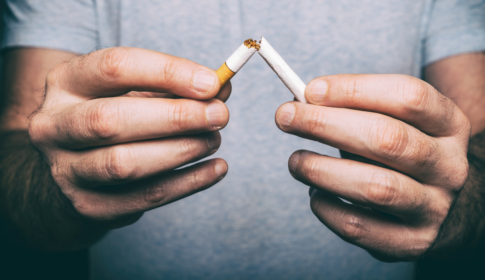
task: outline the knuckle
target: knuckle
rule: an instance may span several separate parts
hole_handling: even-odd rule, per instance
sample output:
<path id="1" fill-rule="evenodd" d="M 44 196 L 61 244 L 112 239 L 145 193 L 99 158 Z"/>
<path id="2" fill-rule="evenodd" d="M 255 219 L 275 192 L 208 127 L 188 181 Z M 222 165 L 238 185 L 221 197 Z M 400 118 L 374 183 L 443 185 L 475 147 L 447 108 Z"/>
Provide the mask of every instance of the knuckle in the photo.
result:
<path id="1" fill-rule="evenodd" d="M 409 153 L 408 158 L 418 166 L 425 168 L 434 168 L 439 161 L 443 151 L 438 143 L 432 139 L 430 140 L 426 140 L 421 137 L 417 137 L 413 139 L 413 143 Z"/>
<path id="2" fill-rule="evenodd" d="M 390 158 L 394 159 L 398 158 L 403 155 L 407 147 L 408 141 L 408 136 L 405 129 L 402 124 L 394 121 L 381 121 L 376 123 L 374 130 L 370 130 L 375 132 L 373 136 L 374 140 L 373 142 L 376 143 L 377 152 L 386 156 Z"/>
<path id="3" fill-rule="evenodd" d="M 363 83 L 360 79 L 353 75 L 350 75 L 342 81 L 344 86 L 339 89 L 341 95 L 346 97 L 346 102 L 348 102 L 351 104 L 360 102 L 359 101 L 363 95 L 365 83 Z"/>
<path id="4" fill-rule="evenodd" d="M 29 136 L 33 145 L 36 146 L 44 142 L 46 138 L 47 134 L 46 136 L 47 125 L 43 116 L 43 114 L 39 113 L 37 113 L 32 117 L 30 121 L 28 130 Z"/>
<path id="5" fill-rule="evenodd" d="M 183 138 L 177 141 L 177 150 L 180 157 L 186 159 L 191 159 L 200 154 L 202 150 L 207 151 L 208 147 L 205 141 L 204 140 L 204 145 L 202 145 L 200 140 L 192 138 Z M 201 146 L 205 147 L 201 149 Z"/>
<path id="6" fill-rule="evenodd" d="M 89 107 L 88 112 L 86 115 L 86 122 L 89 130 L 88 134 L 102 140 L 108 140 L 114 138 L 118 133 L 118 127 L 119 109 L 111 103 L 99 100 Z"/>
<path id="7" fill-rule="evenodd" d="M 165 87 L 170 88 L 174 87 L 178 80 L 178 78 L 180 74 L 178 74 L 183 72 L 179 70 L 179 66 L 176 60 L 174 59 L 168 59 L 164 64 L 159 67 L 161 67 L 160 71 L 160 75 L 159 75 L 161 82 Z"/>
<path id="8" fill-rule="evenodd" d="M 450 183 L 452 187 L 452 190 L 456 191 L 460 191 L 463 187 L 468 178 L 469 168 L 469 166 L 468 161 L 464 160 L 460 161 L 454 169 L 453 175 L 450 179 Z"/>
<path id="9" fill-rule="evenodd" d="M 61 190 L 63 189 L 63 185 L 61 181 L 63 177 L 65 177 L 69 178 L 69 176 L 62 176 L 66 173 L 60 170 L 63 168 L 61 168 L 54 162 L 55 163 L 50 166 L 50 172 L 52 177 Z M 69 197 L 67 194 L 65 195 L 68 197 Z"/>
<path id="10" fill-rule="evenodd" d="M 365 229 L 363 224 L 364 222 L 362 218 L 355 215 L 349 214 L 345 214 L 342 219 L 342 224 L 341 233 L 343 237 L 349 240 L 355 241 L 363 237 Z"/>
<path id="11" fill-rule="evenodd" d="M 302 175 L 312 182 L 318 182 L 320 178 L 321 163 L 320 162 L 318 158 L 314 156 L 307 156 L 301 159 L 303 159 L 302 165 L 301 174 Z"/>
<path id="12" fill-rule="evenodd" d="M 426 253 L 433 244 L 437 236 L 439 228 L 435 228 L 429 227 L 431 228 L 426 228 L 416 231 L 418 232 L 413 232 L 409 238 L 413 240 L 409 247 L 405 251 L 403 256 L 405 260 L 412 261 Z"/>
<path id="13" fill-rule="evenodd" d="M 78 197 L 72 201 L 72 204 L 75 210 L 81 215 L 88 218 L 95 219 L 101 219 L 102 215 L 95 205 L 95 204 L 90 201 L 89 200 L 82 197 Z"/>
<path id="14" fill-rule="evenodd" d="M 74 180 L 75 175 L 69 167 L 62 164 L 58 164 L 58 156 L 54 156 L 49 158 L 50 164 L 50 172 L 52 177 L 59 188 L 65 196 L 69 199 L 75 198 L 75 193 L 76 193 L 74 185 L 75 185 Z"/>
<path id="15" fill-rule="evenodd" d="M 75 176 L 77 175 L 73 169 L 71 164 L 66 164 L 63 157 L 67 154 L 64 152 L 56 152 L 50 156 L 51 162 L 50 160 L 51 174 L 55 180 L 58 185 L 64 192 L 75 193 L 75 190 L 71 187 L 75 185 Z"/>
<path id="16" fill-rule="evenodd" d="M 184 131 L 190 128 L 190 123 L 189 121 L 191 117 L 191 111 L 188 107 L 183 104 L 173 104 L 175 105 L 171 106 L 169 110 L 167 110 L 167 114 L 168 114 L 167 118 L 172 130 L 175 131 Z"/>
<path id="17" fill-rule="evenodd" d="M 116 146 L 107 151 L 107 157 L 105 165 L 105 169 L 106 175 L 109 179 L 117 181 L 121 181 L 128 180 L 134 178 L 137 172 L 136 167 L 133 163 L 134 163 L 134 158 L 133 153 L 129 147 L 123 146 Z"/>
<path id="18" fill-rule="evenodd" d="M 397 194 L 397 184 L 399 183 L 396 177 L 390 173 L 383 173 L 379 172 L 379 173 L 371 175 L 371 180 L 368 184 L 367 198 L 371 203 L 379 205 L 387 206 L 391 205 L 395 202 Z"/>
<path id="19" fill-rule="evenodd" d="M 115 80 L 120 77 L 125 66 L 127 62 L 128 54 L 128 49 L 121 47 L 117 47 L 115 48 L 111 48 L 106 50 L 101 56 L 98 69 L 100 76 L 107 80 Z"/>
<path id="20" fill-rule="evenodd" d="M 191 173 L 190 180 L 190 191 L 191 193 L 195 192 L 204 186 L 203 181 L 203 175 L 201 171 L 195 171 Z"/>
<path id="21" fill-rule="evenodd" d="M 156 184 L 145 189 L 143 193 L 143 200 L 146 204 L 150 205 L 155 204 L 159 204 L 166 200 L 168 196 L 166 189 L 168 189 L 168 184 L 165 180 Z"/>
<path id="22" fill-rule="evenodd" d="M 431 96 L 428 85 L 425 83 L 412 77 L 406 76 L 402 76 L 396 84 L 397 90 L 404 99 L 405 108 L 408 114 L 421 114 L 427 111 L 427 109 L 430 103 L 430 98 Z"/>
<path id="23" fill-rule="evenodd" d="M 463 126 L 462 124 L 462 129 L 467 137 L 471 137 L 470 136 L 472 132 L 472 128 L 471 123 L 469 119 L 466 115 L 462 114 L 463 118 L 462 116 L 463 122 L 462 120 Z"/>
<path id="24" fill-rule="evenodd" d="M 69 64 L 69 62 L 63 62 L 53 67 L 47 74 L 45 82 L 46 88 L 55 87 L 59 85 L 59 83 L 62 79 L 62 75 L 66 72 L 66 68 Z"/>
<path id="25" fill-rule="evenodd" d="M 457 181 L 456 185 L 461 189 L 465 183 L 468 178 L 469 172 L 469 167 L 468 162 L 462 163 L 456 172 L 457 176 Z"/>
<path id="26" fill-rule="evenodd" d="M 466 135 L 464 136 L 468 139 L 470 137 L 472 130 L 471 124 L 469 118 L 460 110 L 453 110 L 455 111 L 457 116 L 456 117 L 457 128 L 458 134 Z"/>
<path id="27" fill-rule="evenodd" d="M 426 205 L 426 210 L 429 214 L 423 219 L 429 221 L 428 223 L 431 231 L 438 231 L 441 224 L 448 215 L 452 205 L 456 197 L 447 190 L 444 191 L 440 189 L 431 193 L 435 199 L 430 200 Z"/>
<path id="28" fill-rule="evenodd" d="M 325 127 L 325 120 L 326 116 L 320 108 L 314 108 L 308 112 L 306 117 L 307 119 L 306 126 L 308 131 L 313 134 L 320 134 L 324 133 Z"/>

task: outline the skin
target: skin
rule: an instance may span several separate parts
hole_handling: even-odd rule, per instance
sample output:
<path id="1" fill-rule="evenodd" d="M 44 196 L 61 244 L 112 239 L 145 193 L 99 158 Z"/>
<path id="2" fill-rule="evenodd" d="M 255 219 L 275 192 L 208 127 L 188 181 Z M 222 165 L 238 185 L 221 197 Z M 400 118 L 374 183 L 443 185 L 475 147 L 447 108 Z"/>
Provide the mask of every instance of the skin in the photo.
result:
<path id="1" fill-rule="evenodd" d="M 152 51 L 130 48 L 114 48 L 97 51 L 85 56 L 51 50 L 27 48 L 7 51 L 4 64 L 10 66 L 4 89 L 6 100 L 2 116 L 2 131 L 28 131 L 28 136 L 47 164 L 53 183 L 47 180 L 40 185 L 47 191 L 58 192 L 59 198 L 50 197 L 38 203 L 41 210 L 57 201 L 60 207 L 47 211 L 63 214 L 72 210 L 73 214 L 64 216 L 63 230 L 73 228 L 66 233 L 49 224 L 48 217 L 39 216 L 51 234 L 94 236 L 81 241 L 77 237 L 55 242 L 41 248 L 45 250 L 71 250 L 90 246 L 105 230 L 133 223 L 146 211 L 169 203 L 209 187 L 218 182 L 227 173 L 227 164 L 221 159 L 214 159 L 180 170 L 175 168 L 213 154 L 221 144 L 218 131 L 228 123 L 229 113 L 226 106 L 214 96 L 224 100 L 230 95 L 230 84 L 221 90 L 215 72 L 193 62 Z M 282 105 L 276 114 L 276 123 L 283 131 L 331 145 L 342 150 L 343 159 L 332 158 L 307 151 L 296 151 L 289 160 L 290 173 L 297 179 L 316 189 L 312 194 L 311 207 L 319 220 L 344 239 L 365 249 L 379 259 L 390 261 L 415 259 L 427 252 L 435 242 L 452 205 L 468 177 L 467 148 L 470 131 L 478 132 L 483 129 L 483 114 L 476 108 L 483 105 L 483 88 L 484 60 L 482 54 L 468 54 L 445 59 L 425 68 L 431 85 L 419 79 L 401 75 L 342 75 L 319 77 L 308 85 L 306 97 L 310 104 L 292 102 Z M 23 217 L 7 216 L 23 234 L 23 242 L 36 247 L 46 242 L 31 229 L 32 222 L 22 221 Z M 9 193 L 17 193 L 29 218 L 39 215 L 27 201 L 37 198 L 25 189 L 15 189 L 4 183 L 8 191 L 5 197 L 6 214 L 17 206 L 8 204 Z M 194 75 L 201 71 L 207 73 L 206 88 L 196 87 Z M 216 122 L 209 123 L 207 109 L 211 105 Z M 346 204 L 336 197 L 344 198 L 355 204 Z M 325 81 L 326 88 L 317 85 L 317 81 Z M 454 98 L 455 103 L 434 88 Z M 41 89 L 45 83 L 45 100 Z M 466 101 L 474 95 L 474 102 Z"/>
<path id="2" fill-rule="evenodd" d="M 93 228 L 94 235 L 99 236 L 100 231 L 127 225 L 137 221 L 145 211 L 162 206 L 212 186 L 223 178 L 228 170 L 227 163 L 221 159 L 212 159 L 183 169 L 173 170 L 184 165 L 204 158 L 216 152 L 221 142 L 219 131 L 225 126 L 229 119 L 228 109 L 220 99 L 227 99 L 231 90 L 230 83 L 221 90 L 215 71 L 190 61 L 157 52 L 132 48 L 112 48 L 98 51 L 82 56 L 50 50 L 36 49 L 19 49 L 8 52 L 6 56 L 6 66 L 15 66 L 10 77 L 6 79 L 6 92 L 10 93 L 9 105 L 1 116 L 4 121 L 3 130 L 28 130 L 31 142 L 41 153 L 50 170 L 54 182 L 79 215 L 75 218 Z M 66 247 L 76 249 L 88 245 L 84 243 Z M 45 83 L 45 99 L 38 90 Z M 66 228 L 79 227 L 68 222 Z M 42 104 L 41 108 L 35 109 L 37 104 Z"/>
<path id="3" fill-rule="evenodd" d="M 297 151 L 289 158 L 289 169 L 294 178 L 314 188 L 311 192 L 311 209 L 319 220 L 343 239 L 367 250 L 375 257 L 384 261 L 408 261 L 417 259 L 426 253 L 449 245 L 435 242 L 441 227 L 460 191 L 464 186 L 468 176 L 467 148 L 471 131 L 480 132 L 485 126 L 483 109 L 485 93 L 483 78 L 485 74 L 485 60 L 483 54 L 467 54 L 445 59 L 426 68 L 426 76 L 435 87 L 422 80 L 402 75 L 336 75 L 317 78 L 308 85 L 305 95 L 309 103 L 290 102 L 281 106 L 276 113 L 276 123 L 282 131 L 324 143 L 340 149 L 342 158 L 334 158 L 309 151 Z M 341 198 L 353 203 L 346 203 Z"/>

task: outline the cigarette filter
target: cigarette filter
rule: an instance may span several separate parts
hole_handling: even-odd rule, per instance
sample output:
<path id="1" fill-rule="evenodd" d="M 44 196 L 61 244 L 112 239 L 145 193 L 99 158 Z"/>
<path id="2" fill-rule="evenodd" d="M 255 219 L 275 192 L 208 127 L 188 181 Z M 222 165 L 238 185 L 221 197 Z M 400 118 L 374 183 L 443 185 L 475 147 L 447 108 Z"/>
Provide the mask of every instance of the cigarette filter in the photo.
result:
<path id="1" fill-rule="evenodd" d="M 274 49 L 268 42 L 264 37 L 261 37 L 259 53 L 269 66 L 274 70 L 277 75 L 293 94 L 297 100 L 303 103 L 307 103 L 305 96 L 305 91 L 306 85 L 298 76 L 288 65 L 283 59 Z"/>
<path id="2" fill-rule="evenodd" d="M 228 81 L 240 70 L 259 48 L 259 44 L 255 40 L 247 39 L 226 61 L 216 72 L 220 79 L 221 87 Z"/>

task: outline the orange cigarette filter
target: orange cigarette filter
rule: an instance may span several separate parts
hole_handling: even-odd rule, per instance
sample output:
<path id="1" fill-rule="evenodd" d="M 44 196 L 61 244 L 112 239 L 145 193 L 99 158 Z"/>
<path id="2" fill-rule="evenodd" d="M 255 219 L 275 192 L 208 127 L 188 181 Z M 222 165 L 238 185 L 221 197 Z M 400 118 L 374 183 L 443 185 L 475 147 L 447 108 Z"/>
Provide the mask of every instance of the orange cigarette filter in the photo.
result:
<path id="1" fill-rule="evenodd" d="M 225 62 L 224 63 L 216 72 L 220 80 L 221 87 L 229 81 L 236 73 L 230 70 Z"/>

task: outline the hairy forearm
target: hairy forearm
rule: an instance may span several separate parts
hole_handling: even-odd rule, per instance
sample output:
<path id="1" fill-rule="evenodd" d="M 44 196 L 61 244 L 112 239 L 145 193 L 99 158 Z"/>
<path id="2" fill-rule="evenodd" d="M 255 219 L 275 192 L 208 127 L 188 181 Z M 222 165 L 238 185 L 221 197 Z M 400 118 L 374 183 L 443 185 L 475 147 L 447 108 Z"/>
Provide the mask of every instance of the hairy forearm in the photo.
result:
<path id="1" fill-rule="evenodd" d="M 451 209 L 441 228 L 438 236 L 434 245 L 426 256 L 433 258 L 449 258 L 485 245 L 485 131 L 482 132 L 475 135 L 470 139 L 468 152 L 469 170 L 469 174 L 468 179 Z"/>
<path id="2" fill-rule="evenodd" d="M 40 154 L 31 144 L 26 131 L 5 131 L 0 133 L 0 216 L 2 229 L 8 238 L 25 246 L 41 250 L 56 251 L 76 250 L 88 246 L 97 240 L 105 233 L 105 229 L 98 227 L 95 223 L 88 221 L 77 213 L 68 199 L 64 196 L 51 177 L 49 168 L 42 158 Z"/>

